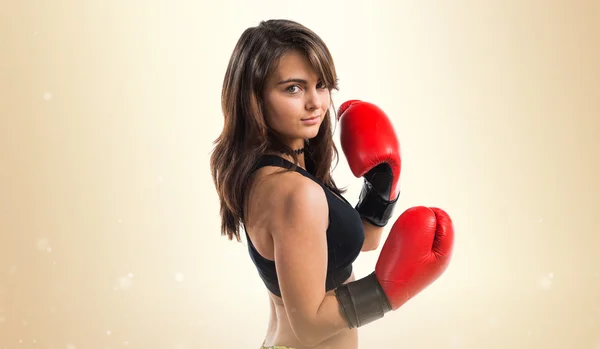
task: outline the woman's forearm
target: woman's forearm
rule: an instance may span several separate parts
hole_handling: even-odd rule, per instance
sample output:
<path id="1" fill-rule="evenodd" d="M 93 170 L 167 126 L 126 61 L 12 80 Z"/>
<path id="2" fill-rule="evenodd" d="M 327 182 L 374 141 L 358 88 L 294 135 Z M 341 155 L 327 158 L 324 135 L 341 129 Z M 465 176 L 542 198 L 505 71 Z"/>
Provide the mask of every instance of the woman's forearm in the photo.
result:
<path id="1" fill-rule="evenodd" d="M 366 220 L 362 219 L 365 235 L 365 239 L 361 251 L 363 252 L 376 250 L 380 243 L 384 227 L 379 227 L 374 225 L 370 223 Z"/>

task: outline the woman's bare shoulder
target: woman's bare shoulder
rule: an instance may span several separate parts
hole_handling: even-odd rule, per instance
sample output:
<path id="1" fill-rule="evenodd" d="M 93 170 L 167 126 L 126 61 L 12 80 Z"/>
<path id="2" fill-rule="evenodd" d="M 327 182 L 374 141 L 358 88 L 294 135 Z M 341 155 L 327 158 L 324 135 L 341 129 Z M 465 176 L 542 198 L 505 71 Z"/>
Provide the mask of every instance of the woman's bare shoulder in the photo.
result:
<path id="1" fill-rule="evenodd" d="M 281 224 L 289 225 L 294 219 L 304 219 L 308 216 L 318 220 L 326 211 L 327 204 L 325 194 L 323 189 L 319 184 L 312 180 L 295 171 L 282 171 L 282 169 L 265 168 L 260 169 L 253 181 L 253 185 L 251 199 L 252 206 L 264 215 L 268 215 L 271 226 L 269 230 L 279 231 Z"/>
<path id="2" fill-rule="evenodd" d="M 256 194 L 252 199 L 258 199 L 262 202 L 269 205 L 278 204 L 282 201 L 298 195 L 309 195 L 324 196 L 323 189 L 319 184 L 312 180 L 295 171 L 285 171 L 281 168 L 268 167 L 264 167 L 257 171 L 252 181 L 252 191 Z"/>

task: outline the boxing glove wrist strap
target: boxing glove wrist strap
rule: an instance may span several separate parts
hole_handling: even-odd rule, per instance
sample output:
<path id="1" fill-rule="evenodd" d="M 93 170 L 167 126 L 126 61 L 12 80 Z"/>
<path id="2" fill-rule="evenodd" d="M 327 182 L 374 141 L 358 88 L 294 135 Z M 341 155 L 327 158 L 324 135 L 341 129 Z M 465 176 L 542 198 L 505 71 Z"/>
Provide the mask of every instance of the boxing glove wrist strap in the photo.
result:
<path id="1" fill-rule="evenodd" d="M 348 323 L 349 328 L 358 328 L 381 318 L 392 309 L 383 290 L 380 285 L 374 272 L 369 275 L 361 279 L 344 284 L 339 287 L 334 291 L 339 303 L 341 312 Z"/>
<path id="2" fill-rule="evenodd" d="M 384 199 L 368 181 L 365 181 L 359 197 L 359 200 L 355 208 L 359 212 L 360 216 L 375 226 L 382 227 L 386 225 L 391 217 L 395 208 L 399 195 L 394 200 L 390 201 Z"/>

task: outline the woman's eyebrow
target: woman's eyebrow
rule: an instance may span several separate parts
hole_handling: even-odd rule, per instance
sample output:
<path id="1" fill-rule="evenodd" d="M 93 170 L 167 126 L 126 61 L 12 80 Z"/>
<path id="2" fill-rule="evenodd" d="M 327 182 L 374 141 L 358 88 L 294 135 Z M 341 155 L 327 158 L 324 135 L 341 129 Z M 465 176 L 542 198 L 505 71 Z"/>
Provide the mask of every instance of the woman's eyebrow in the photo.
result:
<path id="1" fill-rule="evenodd" d="M 307 81 L 303 79 L 295 78 L 291 78 L 289 79 L 283 80 L 278 83 L 278 85 L 287 83 L 292 82 L 296 82 L 300 83 L 307 84 Z"/>

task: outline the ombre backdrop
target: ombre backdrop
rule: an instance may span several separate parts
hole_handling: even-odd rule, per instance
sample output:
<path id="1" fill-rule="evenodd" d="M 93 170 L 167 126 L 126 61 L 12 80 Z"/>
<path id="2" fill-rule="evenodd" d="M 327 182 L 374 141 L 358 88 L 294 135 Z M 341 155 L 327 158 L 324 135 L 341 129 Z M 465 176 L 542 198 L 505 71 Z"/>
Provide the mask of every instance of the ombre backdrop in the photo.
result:
<path id="1" fill-rule="evenodd" d="M 419 205 L 440 206 L 452 215 L 456 230 L 455 256 L 445 275 L 399 310 L 360 330 L 360 348 L 495 348 L 600 349 L 600 230 L 597 221 L 600 215 L 600 3 L 596 1 L 401 1 L 397 2 L 317 1 L 206 2 L 188 1 L 24 1 L 3 1 L 0 16 L 0 348 L 89 349 L 138 348 L 142 349 L 258 348 L 264 337 L 268 316 L 268 297 L 243 244 L 219 236 L 218 200 L 209 174 L 209 152 L 221 129 L 220 88 L 229 56 L 243 30 L 269 18 L 293 18 L 317 32 L 328 43 L 338 68 L 341 90 L 333 96 L 336 108 L 346 99 L 357 98 L 377 103 L 391 116 L 401 142 L 403 158 L 401 199 L 393 220 L 408 207 Z M 352 175 L 342 154 L 333 175 L 339 184 L 348 187 L 347 200 L 356 203 L 362 182 Z M 371 273 L 380 251 L 361 254 L 355 265 L 357 278 Z"/>

